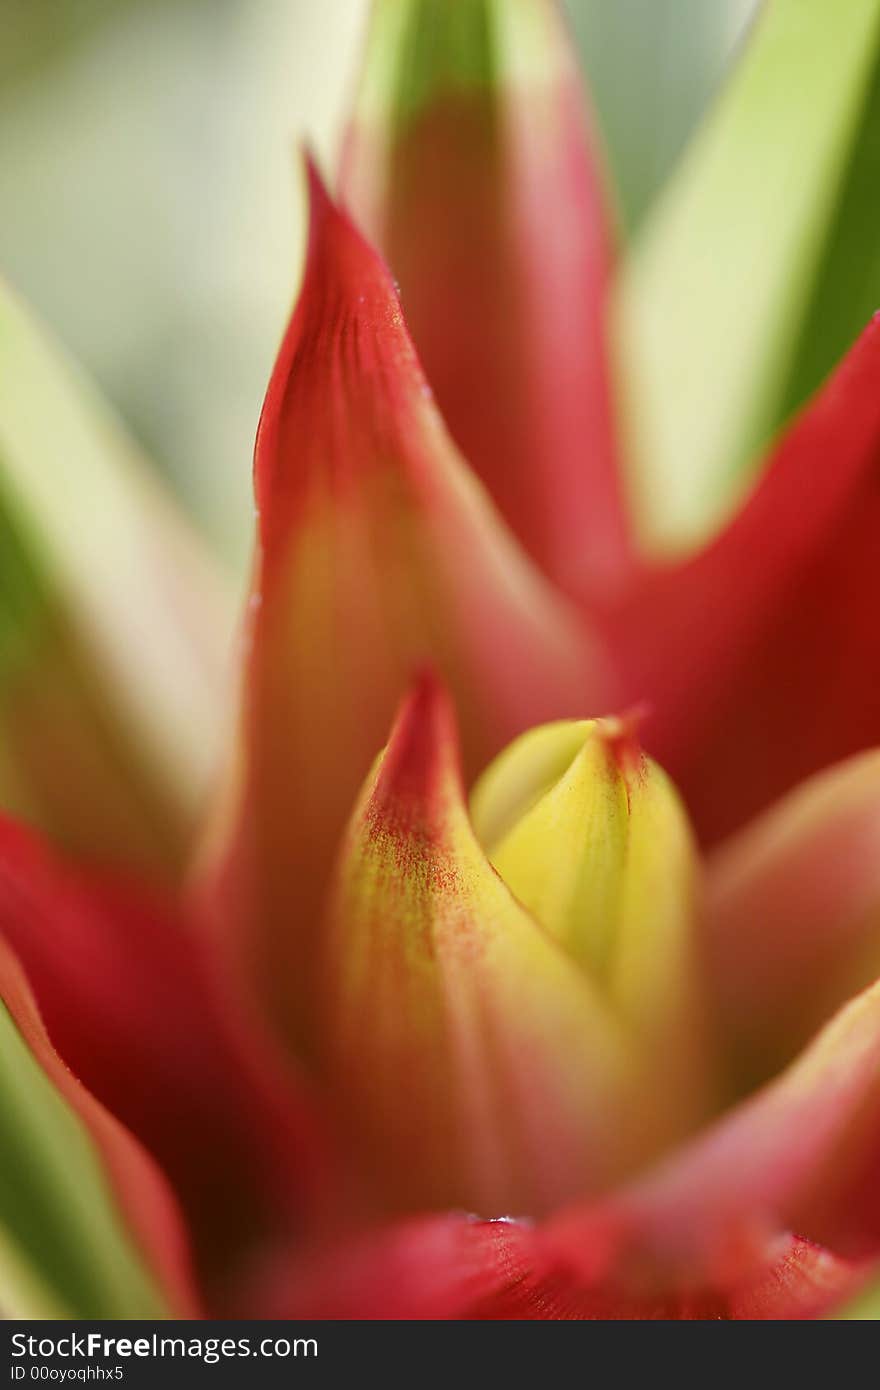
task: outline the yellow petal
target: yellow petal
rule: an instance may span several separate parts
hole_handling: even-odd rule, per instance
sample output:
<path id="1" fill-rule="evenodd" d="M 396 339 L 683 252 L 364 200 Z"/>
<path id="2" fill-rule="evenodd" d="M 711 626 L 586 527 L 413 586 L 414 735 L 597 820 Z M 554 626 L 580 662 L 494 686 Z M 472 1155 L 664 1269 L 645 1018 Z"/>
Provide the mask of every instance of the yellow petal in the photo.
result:
<path id="1" fill-rule="evenodd" d="M 450 704 L 441 689 L 428 678 L 403 706 L 388 747 L 370 776 L 351 824 L 336 876 L 325 946 L 320 1050 L 327 1077 L 386 1205 L 398 1207 L 460 1206 L 489 1215 L 545 1211 L 563 1199 L 605 1186 L 642 1141 L 643 1116 L 632 1103 L 631 1066 L 623 1035 L 589 980 L 515 901 L 484 856 L 469 824 L 459 777 L 457 743 Z"/>
<path id="2" fill-rule="evenodd" d="M 475 828 L 499 874 L 536 920 L 568 950 L 595 983 L 640 1046 L 651 1085 L 662 1084 L 665 1093 L 664 1122 L 672 1135 L 692 1126 L 704 1113 L 705 1040 L 701 1025 L 697 863 L 690 829 L 678 796 L 662 771 L 642 754 L 629 720 L 605 719 L 547 725 L 521 736 L 492 764 L 473 790 L 472 809 Z"/>

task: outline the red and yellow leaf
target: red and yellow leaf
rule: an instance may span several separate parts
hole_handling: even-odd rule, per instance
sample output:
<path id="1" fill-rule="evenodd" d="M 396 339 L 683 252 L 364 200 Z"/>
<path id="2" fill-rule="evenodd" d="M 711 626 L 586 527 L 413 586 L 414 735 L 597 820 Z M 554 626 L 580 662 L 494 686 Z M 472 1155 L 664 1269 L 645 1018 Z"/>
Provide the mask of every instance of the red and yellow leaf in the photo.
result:
<path id="1" fill-rule="evenodd" d="M 574 49 L 555 0 L 382 0 L 374 7 L 359 98 L 347 142 L 342 190 L 364 227 L 386 256 L 398 282 L 410 330 L 450 432 L 524 546 L 555 581 L 578 593 L 615 584 L 627 566 L 627 542 L 618 486 L 605 334 L 605 304 L 612 260 L 606 198 Z"/>
<path id="2" fill-rule="evenodd" d="M 410 342 L 389 272 L 348 219 L 332 205 L 313 172 L 310 244 L 303 289 L 269 386 L 256 445 L 255 481 L 259 518 L 259 548 L 248 627 L 240 742 L 204 871 L 218 911 L 252 960 L 292 1031 L 308 982 L 322 891 L 336 845 L 357 793 L 415 669 L 428 659 L 440 669 L 453 691 L 461 721 L 466 766 L 472 775 L 514 734 L 548 717 L 585 714 L 608 706 L 612 684 L 602 654 L 583 622 L 523 555 L 454 448 L 444 428 Z"/>

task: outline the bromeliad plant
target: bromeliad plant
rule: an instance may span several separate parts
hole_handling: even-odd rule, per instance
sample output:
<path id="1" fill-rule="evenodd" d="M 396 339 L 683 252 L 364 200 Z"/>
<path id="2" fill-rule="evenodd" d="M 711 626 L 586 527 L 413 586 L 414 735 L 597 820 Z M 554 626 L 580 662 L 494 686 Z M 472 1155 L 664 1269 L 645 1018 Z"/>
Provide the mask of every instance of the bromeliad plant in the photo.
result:
<path id="1" fill-rule="evenodd" d="M 880 1252 L 880 975 L 880 325 L 870 323 L 822 387 L 823 305 L 857 309 L 860 212 L 880 4 L 770 0 L 730 83 L 634 249 L 615 257 L 598 166 L 563 28 L 551 0 L 377 0 L 336 204 L 310 169 L 310 231 L 304 283 L 268 389 L 256 445 L 257 555 L 245 626 L 238 731 L 193 863 L 188 858 L 223 698 L 223 602 L 199 550 L 105 418 L 9 298 L 0 319 L 3 797 L 12 812 L 0 831 L 0 1219 L 0 1301 L 10 1313 L 75 1316 L 223 1315 L 458 1318 L 805 1317 L 839 1309 L 870 1279 Z M 810 397 L 769 448 L 779 417 Z"/>

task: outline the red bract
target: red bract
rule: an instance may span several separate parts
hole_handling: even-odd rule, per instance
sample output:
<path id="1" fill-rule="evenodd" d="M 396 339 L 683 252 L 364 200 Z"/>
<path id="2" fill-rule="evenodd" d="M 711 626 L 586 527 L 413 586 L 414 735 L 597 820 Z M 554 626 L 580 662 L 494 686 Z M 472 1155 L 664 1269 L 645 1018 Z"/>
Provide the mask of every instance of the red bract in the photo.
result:
<path id="1" fill-rule="evenodd" d="M 54 1123 L 74 1126 L 107 1200 L 108 1246 L 130 1261 L 133 1306 L 175 1313 L 336 1318 L 804 1318 L 835 1310 L 880 1263 L 880 635 L 873 609 L 880 557 L 880 323 L 870 324 L 833 375 L 770 449 L 738 514 L 696 552 L 662 565 L 636 552 L 625 511 L 621 446 L 611 416 L 607 309 L 612 273 L 603 197 L 556 10 L 539 0 L 503 8 L 510 80 L 482 29 L 496 6 L 422 3 L 396 36 L 403 55 L 424 41 L 423 6 L 439 27 L 429 75 L 383 106 L 370 73 L 346 151 L 344 211 L 309 167 L 310 228 L 304 282 L 267 391 L 256 444 L 257 556 L 245 622 L 238 724 L 191 877 L 178 893 L 123 873 L 87 868 L 10 820 L 0 824 L 0 993 Z M 13 1226 L 80 1316 L 101 1308 L 97 1294 L 77 1295 L 65 1247 Z M 459 23 L 481 59 L 460 67 Z"/>
<path id="2" fill-rule="evenodd" d="M 681 785 L 702 835 L 710 841 L 730 832 L 798 781 L 830 763 L 876 744 L 880 738 L 880 648 L 873 598 L 877 582 L 880 511 L 880 321 L 870 324 L 838 369 L 771 450 L 756 487 L 738 515 L 704 550 L 676 566 L 644 570 L 633 577 L 629 593 L 609 617 L 608 626 L 629 695 L 649 698 L 652 708 L 647 741 Z"/>
<path id="3" fill-rule="evenodd" d="M 310 239 L 303 288 L 269 386 L 256 444 L 255 487 L 260 517 L 256 569 L 247 623 L 241 744 L 204 870 L 227 923 L 268 981 L 289 1026 L 308 1003 L 314 921 L 340 830 L 414 669 L 429 659 L 446 675 L 461 711 L 466 766 L 472 776 L 513 734 L 542 719 L 608 705 L 616 698 L 607 660 L 584 617 L 548 581 L 518 547 L 447 434 L 409 338 L 389 272 L 347 217 L 332 204 L 312 170 Z"/>
<path id="4" fill-rule="evenodd" d="M 547 5 L 529 8 L 520 37 L 515 16 L 506 18 L 508 43 L 532 46 L 509 63 L 522 66 L 502 85 L 458 70 L 470 45 L 491 75 L 493 45 L 503 44 L 488 7 L 461 7 L 446 51 L 437 15 L 411 15 L 400 61 L 425 73 L 426 92 L 413 91 L 395 107 L 365 82 L 345 150 L 342 191 L 390 262 L 400 286 L 410 330 L 447 425 L 518 538 L 554 581 L 575 592 L 612 588 L 626 567 L 628 546 L 615 454 L 605 327 L 612 262 L 612 238 L 605 214 L 606 197 L 584 106 L 579 74 L 561 18 Z M 371 42 L 379 49 L 385 37 L 378 22 Z"/>
<path id="5" fill-rule="evenodd" d="M 88 877 L 55 860 L 49 848 L 20 827 L 0 824 L 0 929 L 24 967 L 52 1040 L 78 1076 L 153 1153 L 171 1180 L 188 1216 L 195 1254 L 213 1296 L 223 1304 L 234 1270 L 250 1247 L 302 1234 L 327 1201 L 317 1105 L 304 1080 L 249 1013 L 246 994 L 176 906 L 137 885 Z"/>

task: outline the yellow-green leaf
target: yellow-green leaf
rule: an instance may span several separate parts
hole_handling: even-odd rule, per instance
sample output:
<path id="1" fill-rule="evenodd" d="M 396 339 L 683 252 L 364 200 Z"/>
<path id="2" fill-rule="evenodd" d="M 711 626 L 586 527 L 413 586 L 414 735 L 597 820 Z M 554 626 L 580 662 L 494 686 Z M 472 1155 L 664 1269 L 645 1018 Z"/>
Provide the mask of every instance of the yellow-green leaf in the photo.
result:
<path id="1" fill-rule="evenodd" d="M 698 938 L 697 863 L 691 831 L 678 797 L 662 771 L 643 756 L 627 721 L 606 720 L 550 724 L 521 736 L 496 759 L 477 784 L 472 797 L 473 824 L 496 870 L 531 914 L 579 963 L 636 1041 L 653 1083 L 663 1074 L 664 1112 L 672 1133 L 690 1127 L 704 1113 L 705 1043 L 700 1024 L 701 968 Z"/>
<path id="2" fill-rule="evenodd" d="M 858 126 L 858 121 L 880 42 L 880 0 L 771 0 L 765 6 L 725 91 L 694 141 L 637 242 L 622 279 L 616 308 L 621 406 L 629 434 L 632 491 L 638 525 L 648 546 L 670 552 L 700 540 L 734 503 L 751 478 L 749 465 L 775 423 Z"/>
<path id="3" fill-rule="evenodd" d="M 451 709 L 444 694 L 430 681 L 419 686 L 398 717 L 389 745 L 366 785 L 342 850 L 325 937 L 318 1050 L 346 1126 L 385 1203 L 396 1207 L 459 1206 L 487 1215 L 534 1214 L 604 1185 L 641 1151 L 649 1122 L 635 1102 L 631 1053 L 622 1030 L 590 981 L 518 903 L 491 868 L 469 825 L 460 782 Z"/>
<path id="4" fill-rule="evenodd" d="M 20 968 L 5 945 L 0 942 L 0 1301 L 4 1315 L 21 1317 L 146 1318 L 192 1315 L 195 1307 L 186 1242 L 175 1205 L 161 1175 L 130 1135 L 89 1095 L 54 1052 Z"/>
<path id="5" fill-rule="evenodd" d="M 9 291 L 0 285 L 0 730 L 0 805 L 38 822 L 74 849 L 96 857 L 167 869 L 181 860 L 212 762 L 214 732 L 222 716 L 223 677 L 230 626 L 223 587 L 199 543 L 105 407 Z"/>

